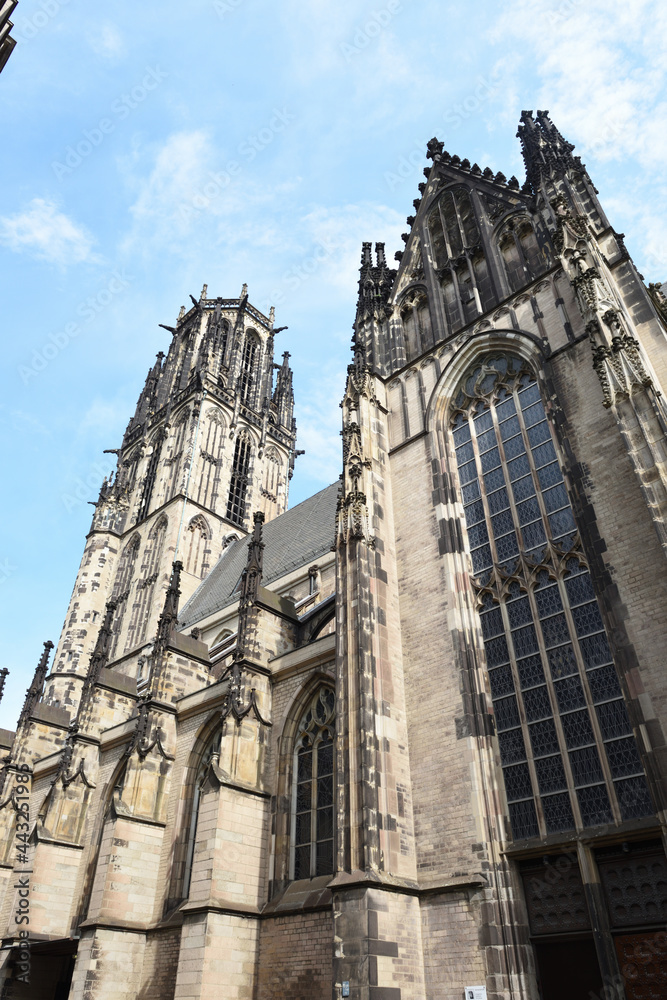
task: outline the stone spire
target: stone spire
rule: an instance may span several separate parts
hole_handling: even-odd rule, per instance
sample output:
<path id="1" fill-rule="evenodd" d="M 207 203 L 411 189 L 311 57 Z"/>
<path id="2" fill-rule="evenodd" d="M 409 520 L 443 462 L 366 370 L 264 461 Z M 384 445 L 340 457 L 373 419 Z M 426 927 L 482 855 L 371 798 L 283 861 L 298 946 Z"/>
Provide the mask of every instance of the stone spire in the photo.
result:
<path id="1" fill-rule="evenodd" d="M 183 563 L 178 560 L 173 563 L 172 573 L 162 613 L 159 620 L 156 641 L 157 645 L 164 648 L 169 640 L 178 618 L 180 590 L 180 576 L 183 570 Z"/>
<path id="2" fill-rule="evenodd" d="M 526 186 L 532 194 L 537 194 L 542 182 L 564 174 L 570 168 L 585 169 L 579 157 L 572 156 L 574 145 L 566 141 L 549 117 L 548 111 L 538 111 L 534 120 L 531 111 L 523 111 L 517 135 L 520 140 L 526 169 Z"/>

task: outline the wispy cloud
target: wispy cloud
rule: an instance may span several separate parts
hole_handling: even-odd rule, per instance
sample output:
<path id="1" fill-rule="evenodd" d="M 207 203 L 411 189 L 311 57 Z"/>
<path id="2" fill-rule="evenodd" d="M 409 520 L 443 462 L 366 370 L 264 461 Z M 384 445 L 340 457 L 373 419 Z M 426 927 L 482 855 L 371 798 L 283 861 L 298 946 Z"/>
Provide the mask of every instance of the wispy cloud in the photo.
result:
<path id="1" fill-rule="evenodd" d="M 126 54 L 126 46 L 122 35 L 117 26 L 109 22 L 103 22 L 87 32 L 88 43 L 95 54 L 114 62 Z"/>
<path id="2" fill-rule="evenodd" d="M 101 259 L 93 253 L 94 237 L 84 228 L 58 209 L 54 202 L 34 197 L 25 210 L 12 216 L 0 217 L 0 242 L 14 252 L 28 254 L 36 259 L 57 265 L 62 268 L 79 263 L 97 263 Z"/>

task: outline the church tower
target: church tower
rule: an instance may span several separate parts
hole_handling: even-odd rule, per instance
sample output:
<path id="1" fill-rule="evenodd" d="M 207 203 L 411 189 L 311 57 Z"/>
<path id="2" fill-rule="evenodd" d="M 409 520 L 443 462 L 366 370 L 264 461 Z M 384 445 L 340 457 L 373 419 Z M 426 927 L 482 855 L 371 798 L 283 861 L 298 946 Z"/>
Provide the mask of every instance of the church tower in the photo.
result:
<path id="1" fill-rule="evenodd" d="M 188 599 L 231 541 L 248 533 L 250 512 L 260 510 L 268 521 L 285 511 L 295 455 L 296 426 L 293 414 L 292 374 L 286 352 L 280 364 L 274 363 L 274 309 L 267 317 L 249 303 L 246 284 L 238 299 L 208 298 L 206 284 L 188 312 L 182 307 L 175 327 L 163 326 L 172 337 L 167 355 L 159 353 L 149 373 L 118 450 L 116 473 L 102 485 L 62 632 L 44 694 L 44 704 L 74 713 L 107 602 L 115 604 L 108 656 L 110 663 L 123 658 L 145 645 L 148 658 L 174 561 L 183 561 L 180 585 L 184 601 Z"/>

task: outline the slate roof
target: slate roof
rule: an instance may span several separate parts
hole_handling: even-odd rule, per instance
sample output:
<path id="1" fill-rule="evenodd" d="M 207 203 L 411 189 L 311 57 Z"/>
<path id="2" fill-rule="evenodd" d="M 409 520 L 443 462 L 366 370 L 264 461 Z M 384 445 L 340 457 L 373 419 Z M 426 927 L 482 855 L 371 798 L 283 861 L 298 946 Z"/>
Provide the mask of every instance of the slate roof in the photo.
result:
<path id="1" fill-rule="evenodd" d="M 311 563 L 331 550 L 334 539 L 336 508 L 339 484 L 336 482 L 265 524 L 263 530 L 264 552 L 262 584 L 266 586 L 300 566 Z M 182 609 L 178 624 L 179 629 L 190 627 L 233 602 L 233 595 L 237 588 L 247 559 L 248 538 L 244 537 L 232 543 L 224 552 L 209 574 Z"/>

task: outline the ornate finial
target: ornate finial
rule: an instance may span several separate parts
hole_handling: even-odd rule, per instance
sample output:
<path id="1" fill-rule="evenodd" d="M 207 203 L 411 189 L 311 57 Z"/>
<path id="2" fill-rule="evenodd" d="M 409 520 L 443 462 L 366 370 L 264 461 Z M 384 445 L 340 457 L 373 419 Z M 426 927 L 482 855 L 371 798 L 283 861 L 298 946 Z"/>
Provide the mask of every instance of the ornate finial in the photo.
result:
<path id="1" fill-rule="evenodd" d="M 178 317 L 178 321 L 180 322 L 185 315 L 186 310 L 184 305 L 182 305 L 179 312 Z"/>
<path id="2" fill-rule="evenodd" d="M 253 532 L 248 547 L 248 555 L 247 562 L 242 575 L 241 586 L 241 607 L 254 602 L 261 582 L 263 567 L 263 555 L 264 543 L 262 539 L 262 528 L 265 521 L 265 516 L 263 512 L 256 511 L 253 515 Z"/>
<path id="3" fill-rule="evenodd" d="M 6 684 L 6 678 L 9 672 L 8 668 L 2 668 L 0 671 L 0 702 L 4 692 L 5 682 Z"/>
<path id="4" fill-rule="evenodd" d="M 275 321 L 275 308 L 273 305 L 270 307 L 269 314 L 269 320 L 272 325 Z"/>
<path id="5" fill-rule="evenodd" d="M 372 250 L 372 242 L 363 242 L 362 244 L 361 267 L 372 267 L 373 263 L 371 250 Z"/>
<path id="6" fill-rule="evenodd" d="M 203 284 L 203 285 L 200 297 L 200 301 L 206 300 L 207 296 L 207 288 L 208 288 L 207 284 Z"/>
<path id="7" fill-rule="evenodd" d="M 243 299 L 243 298 L 247 298 L 248 294 L 248 286 L 245 282 L 242 286 L 240 298 Z"/>
<path id="8" fill-rule="evenodd" d="M 380 268 L 386 267 L 385 248 L 385 243 L 376 242 L 375 246 L 377 262 L 377 266 Z"/>
<path id="9" fill-rule="evenodd" d="M 435 161 L 436 157 L 442 154 L 444 147 L 444 143 L 435 137 L 433 137 L 427 144 L 427 158 L 432 159 Z"/>
<path id="10" fill-rule="evenodd" d="M 106 665 L 110 654 L 113 631 L 113 621 L 117 605 L 117 601 L 111 601 L 106 603 L 105 615 L 97 637 L 95 646 L 90 658 L 88 672 L 83 687 L 77 715 L 77 720 L 83 721 L 86 717 L 91 703 L 95 687 L 101 671 Z"/>
<path id="11" fill-rule="evenodd" d="M 27 691 L 26 696 L 21 714 L 19 718 L 19 727 L 26 722 L 30 714 L 42 695 L 43 689 L 48 667 L 49 656 L 54 644 L 50 641 L 44 642 L 44 649 L 36 668 L 32 683 Z"/>

